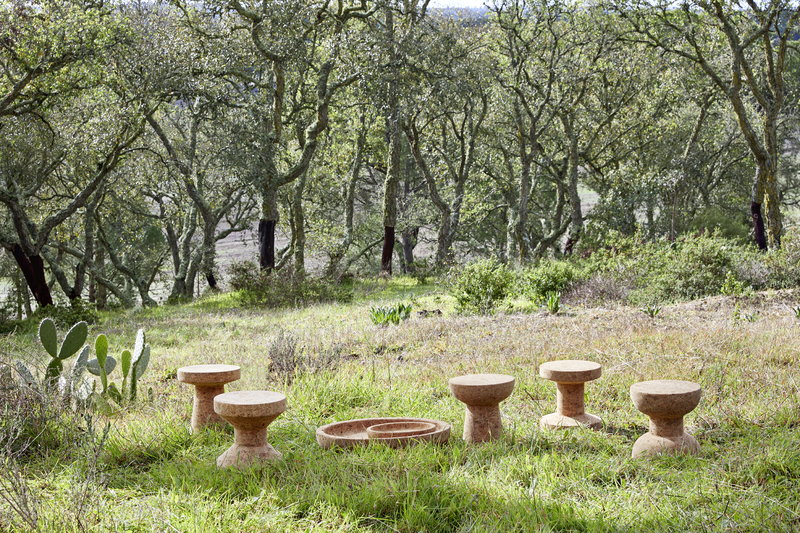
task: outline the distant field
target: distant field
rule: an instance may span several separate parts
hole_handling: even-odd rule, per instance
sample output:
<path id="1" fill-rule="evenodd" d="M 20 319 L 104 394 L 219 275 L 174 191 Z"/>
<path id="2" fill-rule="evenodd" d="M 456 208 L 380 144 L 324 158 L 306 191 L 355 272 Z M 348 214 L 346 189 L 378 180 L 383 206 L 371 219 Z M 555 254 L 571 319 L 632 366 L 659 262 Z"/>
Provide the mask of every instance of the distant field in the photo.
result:
<path id="1" fill-rule="evenodd" d="M 755 322 L 733 321 L 734 300 L 719 298 L 666 307 L 654 321 L 635 308 L 569 308 L 557 317 L 538 312 L 487 317 L 453 316 L 451 299 L 436 288 L 402 280 L 359 283 L 355 302 L 281 311 L 233 308 L 227 294 L 188 305 L 110 315 L 93 332 L 108 332 L 113 350 L 131 344 L 137 326 L 146 328 L 154 355 L 144 388 L 152 387 L 154 397 L 112 419 L 113 427 L 85 502 L 81 524 L 74 518 L 75 487 L 85 481 L 85 467 L 79 457 L 65 462 L 50 455 L 27 466 L 25 472 L 39 505 L 40 531 L 202 531 L 225 532 L 288 531 L 797 531 L 800 527 L 800 324 L 787 307 L 798 294 L 759 295 L 739 302 L 741 310 L 758 314 Z M 229 389 L 271 389 L 286 393 L 290 409 L 271 425 L 270 442 L 285 455 L 281 461 L 241 472 L 216 470 L 214 460 L 231 443 L 231 431 L 188 434 L 192 392 L 174 379 L 178 366 L 212 362 L 241 364 L 243 378 Z M 703 400 L 685 422 L 702 446 L 701 456 L 631 460 L 633 441 L 647 429 L 647 418 L 632 406 L 628 390 L 632 382 L 656 378 L 689 379 L 704 386 Z M 323 450 L 315 443 L 314 428 L 329 422 L 360 417 L 401 415 L 438 418 L 454 424 L 450 443 L 395 450 L 377 446 L 349 451 Z M 555 407 L 555 385 L 536 376 L 539 363 L 560 358 L 583 358 L 601 362 L 605 375 L 587 386 L 587 407 L 606 422 L 602 431 L 542 432 L 536 422 Z M 516 392 L 502 405 L 506 432 L 501 441 L 471 447 L 462 442 L 463 406 L 448 392 L 447 378 L 473 372 L 501 372 L 517 376 Z M 292 384 L 268 372 L 270 346 L 280 329 L 293 334 L 311 355 L 334 348 L 340 356 L 334 369 L 299 374 Z M 416 309 L 442 309 L 444 317 L 414 318 L 396 327 L 379 328 L 369 323 L 368 310 L 371 304 L 389 301 L 411 301 Z M 30 337 L 6 338 L 6 352 L 35 354 Z"/>

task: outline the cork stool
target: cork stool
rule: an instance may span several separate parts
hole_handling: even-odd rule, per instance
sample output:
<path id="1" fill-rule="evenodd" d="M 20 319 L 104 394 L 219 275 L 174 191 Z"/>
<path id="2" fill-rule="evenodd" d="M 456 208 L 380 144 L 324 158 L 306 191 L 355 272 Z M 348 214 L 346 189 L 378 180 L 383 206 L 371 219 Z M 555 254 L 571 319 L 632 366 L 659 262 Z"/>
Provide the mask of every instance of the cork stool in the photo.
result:
<path id="1" fill-rule="evenodd" d="M 286 396 L 280 393 L 268 391 L 238 391 L 221 394 L 214 398 L 214 408 L 217 414 L 234 426 L 234 444 L 217 458 L 217 465 L 222 468 L 231 466 L 244 467 L 256 461 L 276 459 L 280 458 L 282 454 L 267 443 L 267 426 L 286 409 Z"/>
<path id="2" fill-rule="evenodd" d="M 588 427 L 592 429 L 599 429 L 602 425 L 602 420 L 596 416 L 585 412 L 584 397 L 584 386 L 585 382 L 597 379 L 601 374 L 601 365 L 595 362 L 576 360 L 563 360 L 543 363 L 539 368 L 539 376 L 557 383 L 557 411 L 543 416 L 540 420 L 541 429 L 566 429 L 580 427 Z"/>
<path id="3" fill-rule="evenodd" d="M 463 438 L 467 442 L 478 443 L 488 441 L 500 436 L 502 432 L 502 426 L 499 403 L 506 399 L 512 393 L 515 383 L 514 377 L 500 374 L 476 374 L 456 377 L 449 380 L 450 390 L 457 399 L 466 404 L 466 411 Z"/>
<path id="4" fill-rule="evenodd" d="M 224 393 L 224 384 L 240 379 L 240 367 L 232 365 L 216 364 L 207 364 L 182 367 L 178 369 L 177 380 L 195 386 L 193 409 L 191 421 L 191 430 L 194 434 L 207 426 L 213 424 L 224 424 L 223 420 L 214 412 L 213 400 L 218 395 Z"/>
<path id="5" fill-rule="evenodd" d="M 683 453 L 698 454 L 700 448 L 695 438 L 684 430 L 683 417 L 690 412 L 698 405 L 702 393 L 700 385 L 689 381 L 669 380 L 656 380 L 636 383 L 630 387 L 631 397 L 637 409 L 650 417 L 650 430 L 637 439 L 633 447 L 632 457 L 655 455 L 663 453 L 670 454 Z"/>

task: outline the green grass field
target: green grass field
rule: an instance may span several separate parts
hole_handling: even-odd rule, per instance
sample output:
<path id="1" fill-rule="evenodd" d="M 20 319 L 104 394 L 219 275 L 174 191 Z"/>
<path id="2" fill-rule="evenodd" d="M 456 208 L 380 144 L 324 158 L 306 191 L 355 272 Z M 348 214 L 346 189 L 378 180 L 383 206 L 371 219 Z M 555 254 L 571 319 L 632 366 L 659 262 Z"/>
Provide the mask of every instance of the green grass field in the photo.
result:
<path id="1" fill-rule="evenodd" d="M 486 317 L 455 316 L 450 298 L 439 289 L 402 279 L 359 284 L 354 302 L 278 311 L 234 308 L 231 295 L 213 296 L 188 305 L 110 314 L 91 333 L 108 333 L 113 353 L 132 345 L 137 327 L 145 328 L 154 354 L 142 388 L 153 394 L 112 419 L 103 450 L 44 451 L 21 467 L 40 531 L 190 531 L 195 532 L 328 531 L 476 532 L 503 531 L 800 531 L 800 324 L 788 307 L 796 303 L 796 293 L 760 294 L 739 303 L 742 310 L 759 313 L 755 321 L 733 320 L 734 301 L 718 298 L 667 307 L 653 320 L 636 308 L 566 308 L 556 317 L 537 310 Z M 290 408 L 271 425 L 269 440 L 284 456 L 280 461 L 243 471 L 217 470 L 214 459 L 232 442 L 231 430 L 189 435 L 192 390 L 174 379 L 178 366 L 211 362 L 240 364 L 243 377 L 228 390 L 267 389 L 286 393 Z M 631 383 L 656 377 L 699 381 L 704 392 L 700 405 L 685 421 L 703 449 L 699 456 L 630 459 L 632 443 L 647 427 L 647 418 L 635 409 L 628 394 Z M 421 445 L 398 450 L 376 445 L 348 451 L 320 449 L 314 438 L 315 428 L 329 422 L 367 416 L 419 416 L 452 422 L 454 432 L 447 446 Z M 605 420 L 603 431 L 542 432 L 537 419 L 555 408 L 555 385 L 536 376 L 540 362 L 578 357 L 601 362 L 604 376 L 587 385 L 587 409 Z M 516 391 L 502 406 L 506 431 L 501 440 L 480 446 L 463 444 L 463 406 L 447 390 L 448 377 L 477 372 L 503 372 L 517 377 Z M 270 372 L 269 348 L 281 329 L 294 336 L 311 362 L 309 369 L 291 376 Z M 369 322 L 369 307 L 380 301 L 412 302 L 415 310 L 442 309 L 443 317 L 413 318 L 397 326 L 379 328 Z M 5 350 L 32 359 L 37 352 L 32 333 L 4 338 Z M 7 504 L 0 503 L 0 530 L 26 529 Z M 337 354 L 334 365 L 317 370 L 312 366 L 320 353 Z M 94 419 L 99 439 L 106 420 Z"/>

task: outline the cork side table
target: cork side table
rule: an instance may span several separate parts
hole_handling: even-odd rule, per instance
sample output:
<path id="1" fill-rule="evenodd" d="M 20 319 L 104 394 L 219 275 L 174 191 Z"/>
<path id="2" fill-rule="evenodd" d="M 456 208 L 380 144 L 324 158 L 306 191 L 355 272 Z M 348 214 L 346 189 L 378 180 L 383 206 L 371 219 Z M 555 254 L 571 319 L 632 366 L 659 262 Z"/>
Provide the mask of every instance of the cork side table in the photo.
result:
<path id="1" fill-rule="evenodd" d="M 488 441 L 499 437 L 502 432 L 502 424 L 499 403 L 509 397 L 514 388 L 515 378 L 509 375 L 495 374 L 475 374 L 456 377 L 449 379 L 450 390 L 457 399 L 466 404 L 466 411 L 463 437 L 466 442 L 477 443 Z"/>
<path id="2" fill-rule="evenodd" d="M 602 420 L 596 416 L 585 412 L 584 395 L 585 382 L 597 379 L 601 376 L 601 365 L 595 362 L 578 360 L 563 360 L 547 362 L 539 366 L 539 376 L 557 383 L 557 411 L 546 415 L 540 419 L 540 426 L 544 429 L 566 429 L 582 427 L 588 427 L 592 429 L 599 429 L 602 425 Z"/>
<path id="3" fill-rule="evenodd" d="M 214 411 L 214 398 L 218 395 L 224 393 L 224 387 L 227 383 L 238 380 L 240 376 L 240 367 L 232 365 L 218 364 L 206 364 L 182 367 L 178 369 L 177 380 L 195 386 L 193 408 L 191 422 L 191 430 L 194 434 L 209 425 L 225 423 Z"/>
<path id="4" fill-rule="evenodd" d="M 254 462 L 281 458 L 281 454 L 267 443 L 267 426 L 285 410 L 287 405 L 285 394 L 268 391 L 238 391 L 218 395 L 214 400 L 215 412 L 234 427 L 234 444 L 217 458 L 217 465 L 222 468 L 229 467 L 244 467 Z"/>
<path id="5" fill-rule="evenodd" d="M 699 453 L 700 447 L 695 438 L 685 431 L 683 417 L 694 409 L 698 404 L 702 394 L 701 386 L 690 381 L 668 380 L 656 380 L 636 383 L 630 387 L 631 397 L 637 409 L 650 417 L 650 431 L 638 438 L 633 447 L 632 458 L 661 454 Z"/>

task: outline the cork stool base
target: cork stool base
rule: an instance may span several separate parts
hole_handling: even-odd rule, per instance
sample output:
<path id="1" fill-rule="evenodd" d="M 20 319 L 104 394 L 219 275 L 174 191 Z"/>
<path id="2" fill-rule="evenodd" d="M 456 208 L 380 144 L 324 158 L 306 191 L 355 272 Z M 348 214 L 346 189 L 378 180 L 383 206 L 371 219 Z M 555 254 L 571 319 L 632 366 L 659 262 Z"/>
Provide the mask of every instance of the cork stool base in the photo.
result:
<path id="1" fill-rule="evenodd" d="M 700 447 L 695 438 L 684 430 L 683 417 L 694 409 L 698 404 L 702 394 L 701 387 L 694 382 L 674 380 L 656 380 L 636 383 L 630 389 L 631 397 L 637 409 L 650 417 L 650 430 L 639 438 L 633 446 L 632 458 L 662 454 L 674 454 L 683 453 L 694 454 L 699 453 Z"/>
<path id="2" fill-rule="evenodd" d="M 449 380 L 450 390 L 457 399 L 466 404 L 466 410 L 463 439 L 467 442 L 478 443 L 488 441 L 499 437 L 502 433 L 502 424 L 499 403 L 506 399 L 512 393 L 515 383 L 514 377 L 500 374 L 475 374 L 456 377 Z"/>
<path id="3" fill-rule="evenodd" d="M 599 378 L 602 372 L 600 364 L 591 361 L 571 360 L 550 361 L 540 365 L 539 372 L 541 377 L 556 382 L 557 388 L 557 411 L 544 416 L 540 420 L 540 428 L 545 429 L 569 429 L 583 427 L 587 427 L 591 429 L 599 429 L 603 426 L 601 418 L 585 412 L 584 395 L 585 382 Z"/>
<path id="4" fill-rule="evenodd" d="M 280 393 L 268 391 L 238 391 L 218 395 L 214 400 L 215 412 L 234 427 L 234 444 L 217 458 L 217 465 L 222 468 L 229 467 L 243 468 L 255 462 L 280 458 L 281 454 L 267 443 L 267 426 L 286 409 L 286 396 Z"/>
<path id="5" fill-rule="evenodd" d="M 215 413 L 213 401 L 216 396 L 223 393 L 225 384 L 240 379 L 240 367 L 232 365 L 218 364 L 207 364 L 205 365 L 196 365 L 179 368 L 177 374 L 177 380 L 195 386 L 191 424 L 191 431 L 195 433 L 210 425 L 225 425 L 224 421 Z"/>

